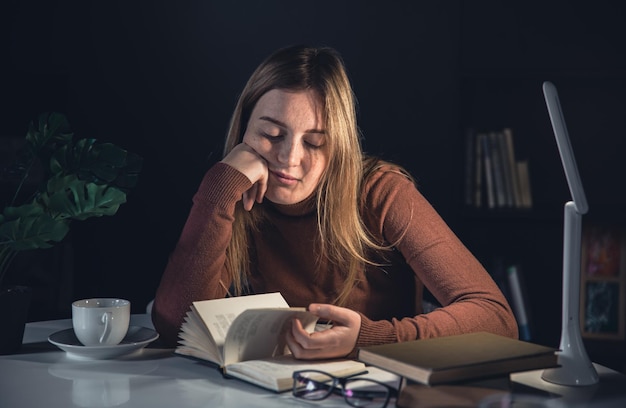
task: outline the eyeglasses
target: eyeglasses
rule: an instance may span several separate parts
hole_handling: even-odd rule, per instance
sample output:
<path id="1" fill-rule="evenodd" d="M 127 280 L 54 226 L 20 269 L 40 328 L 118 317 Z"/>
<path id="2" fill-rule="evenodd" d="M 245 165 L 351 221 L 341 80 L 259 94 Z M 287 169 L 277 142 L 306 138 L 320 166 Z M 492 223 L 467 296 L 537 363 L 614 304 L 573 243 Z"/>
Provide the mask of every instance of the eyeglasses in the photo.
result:
<path id="1" fill-rule="evenodd" d="M 303 370 L 293 372 L 293 386 L 292 393 L 295 397 L 311 401 L 326 399 L 330 394 L 341 395 L 349 405 L 356 407 L 363 407 L 382 408 L 386 407 L 391 397 L 397 395 L 397 390 L 383 383 L 370 379 L 356 377 L 361 373 L 346 377 L 336 377 L 322 371 L 314 370 Z"/>

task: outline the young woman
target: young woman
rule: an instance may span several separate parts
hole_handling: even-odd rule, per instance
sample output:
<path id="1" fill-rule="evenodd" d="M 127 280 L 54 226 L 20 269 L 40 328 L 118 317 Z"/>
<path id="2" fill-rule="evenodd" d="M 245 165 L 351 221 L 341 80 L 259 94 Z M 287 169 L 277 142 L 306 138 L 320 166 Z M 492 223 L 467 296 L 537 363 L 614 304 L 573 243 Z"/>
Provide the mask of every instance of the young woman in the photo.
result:
<path id="1" fill-rule="evenodd" d="M 364 156 L 359 142 L 353 93 L 341 58 L 334 49 L 297 46 L 279 50 L 264 61 L 252 75 L 244 89 L 233 114 L 222 160 L 207 171 L 193 199 L 193 206 L 159 285 L 153 309 L 153 320 L 164 341 L 175 346 L 180 325 L 192 301 L 249 293 L 280 292 L 291 306 L 305 306 L 322 320 L 333 321 L 330 330 L 308 334 L 296 319 L 288 336 L 288 346 L 296 358 L 309 359 L 349 356 L 357 347 L 478 331 L 482 330 L 517 338 L 517 325 L 510 308 L 494 281 L 419 192 L 410 176 L 401 167 Z M 442 306 L 429 313 L 422 313 L 422 299 L 425 286 Z"/>

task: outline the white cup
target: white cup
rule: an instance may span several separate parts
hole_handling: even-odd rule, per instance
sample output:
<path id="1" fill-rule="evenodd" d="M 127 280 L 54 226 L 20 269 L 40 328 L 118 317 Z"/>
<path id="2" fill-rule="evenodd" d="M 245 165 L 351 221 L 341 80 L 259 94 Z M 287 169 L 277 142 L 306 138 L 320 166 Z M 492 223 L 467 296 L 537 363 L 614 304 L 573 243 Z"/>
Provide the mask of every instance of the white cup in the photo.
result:
<path id="1" fill-rule="evenodd" d="M 77 338 L 84 346 L 115 345 L 119 344 L 126 336 L 130 320 L 130 303 L 128 300 L 113 298 L 93 298 L 89 299 L 78 300 L 72 303 L 72 318 L 74 331 Z"/>

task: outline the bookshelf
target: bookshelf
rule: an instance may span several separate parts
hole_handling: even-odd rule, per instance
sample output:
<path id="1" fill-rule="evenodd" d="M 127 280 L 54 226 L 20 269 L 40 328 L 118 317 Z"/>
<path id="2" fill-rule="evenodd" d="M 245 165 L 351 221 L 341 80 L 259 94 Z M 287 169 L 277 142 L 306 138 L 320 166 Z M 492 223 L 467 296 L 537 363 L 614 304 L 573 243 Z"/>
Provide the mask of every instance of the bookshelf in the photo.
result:
<path id="1" fill-rule="evenodd" d="M 580 321 L 583 337 L 592 339 L 625 340 L 626 334 L 626 232 L 620 228 L 610 224 L 589 222 L 583 227 L 581 273 L 581 288 Z"/>
<path id="2" fill-rule="evenodd" d="M 626 222 L 623 210 L 626 199 L 623 189 L 611 188 L 611 183 L 619 183 L 619 174 L 626 175 L 626 170 L 617 152 L 625 152 L 618 136 L 626 134 L 626 126 L 617 111 L 626 109 L 626 101 L 619 96 L 626 95 L 626 79 L 586 76 L 561 78 L 555 73 L 539 77 L 515 76 L 490 78 L 483 76 L 467 76 L 462 78 L 461 101 L 461 121 L 460 138 L 467 138 L 467 128 L 488 132 L 492 129 L 512 128 L 517 157 L 528 162 L 533 205 L 527 209 L 507 206 L 467 205 L 465 180 L 459 212 L 459 236 L 493 275 L 497 270 L 497 264 L 518 265 L 526 283 L 533 336 L 530 340 L 549 345 L 558 344 L 560 336 L 563 223 L 563 203 L 569 199 L 569 193 L 541 92 L 542 77 L 554 78 L 563 90 L 561 99 L 581 174 L 590 204 L 590 210 L 584 221 L 599 222 L 622 227 Z M 588 335 L 585 339 L 591 358 L 621 371 L 626 369 L 626 343 L 623 336 L 608 337 Z M 618 305 L 620 316 L 624 316 L 624 302 Z M 485 186 L 483 181 L 483 197 L 487 196 Z M 590 122 L 600 127 L 594 129 Z"/>
<path id="3" fill-rule="evenodd" d="M 614 52 L 601 29 L 589 34 L 584 42 L 576 40 L 581 34 L 568 39 L 553 32 L 558 14 L 582 12 L 569 7 L 562 11 L 560 1 L 548 6 L 536 16 L 531 15 L 533 7 L 485 2 L 479 4 L 467 2 L 461 6 L 459 94 L 459 140 L 467 147 L 468 132 L 486 133 L 512 129 L 516 159 L 527 161 L 532 192 L 532 207 L 526 208 L 469 204 L 467 196 L 469 166 L 464 162 L 464 180 L 459 183 L 459 204 L 455 228 L 462 240 L 492 274 L 501 277 L 503 268 L 515 264 L 523 276 L 531 321 L 532 341 L 548 345 L 558 345 L 560 337 L 563 236 L 563 204 L 569 200 L 569 193 L 542 92 L 542 81 L 550 80 L 557 86 L 590 209 L 584 218 L 583 223 L 601 223 L 623 228 L 626 223 L 626 190 L 620 180 L 626 173 L 626 162 L 622 159 L 626 149 L 626 121 L 623 116 L 626 106 L 626 57 Z M 619 331 L 613 336 L 586 334 L 584 340 L 591 359 L 623 372 L 626 368 L 626 342 Z M 623 303 L 617 306 L 623 318 L 626 307 Z M 568 30 L 567 22 L 555 26 Z M 617 290 L 624 290 L 621 279 Z M 554 44 L 555 38 L 564 43 Z"/>

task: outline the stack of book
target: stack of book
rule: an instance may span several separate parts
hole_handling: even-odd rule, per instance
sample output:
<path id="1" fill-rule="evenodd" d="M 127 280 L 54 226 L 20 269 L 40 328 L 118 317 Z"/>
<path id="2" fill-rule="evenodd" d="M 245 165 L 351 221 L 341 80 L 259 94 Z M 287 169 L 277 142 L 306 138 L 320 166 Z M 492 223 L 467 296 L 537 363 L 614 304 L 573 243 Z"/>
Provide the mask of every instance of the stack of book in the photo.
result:
<path id="1" fill-rule="evenodd" d="M 554 348 L 484 332 L 473 333 L 365 347 L 358 349 L 358 359 L 367 364 L 381 368 L 402 377 L 403 381 L 396 403 L 398 407 L 429 406 L 479 406 L 491 396 L 497 396 L 511 390 L 510 377 L 511 373 L 549 368 L 558 366 L 557 354 Z"/>
<path id="2" fill-rule="evenodd" d="M 465 199 L 466 205 L 478 208 L 507 208 L 528 209 L 532 207 L 532 198 L 528 160 L 516 158 L 513 136 L 513 132 L 509 127 L 499 131 L 479 132 L 469 129 L 466 135 L 466 162 Z"/>
<path id="3" fill-rule="evenodd" d="M 503 376 L 516 372 L 549 368 L 557 366 L 557 349 L 533 343 L 485 332 L 471 333 L 365 347 L 358 349 L 358 360 L 397 374 L 410 380 L 426 385 L 449 384 Z"/>

